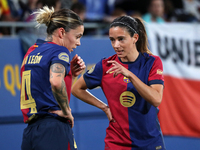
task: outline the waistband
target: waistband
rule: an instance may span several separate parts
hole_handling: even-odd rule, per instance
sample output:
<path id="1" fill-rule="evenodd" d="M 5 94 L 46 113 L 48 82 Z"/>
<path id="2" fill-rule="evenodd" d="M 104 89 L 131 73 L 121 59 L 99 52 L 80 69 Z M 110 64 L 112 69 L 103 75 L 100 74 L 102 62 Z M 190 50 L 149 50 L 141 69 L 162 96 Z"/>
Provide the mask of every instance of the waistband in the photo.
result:
<path id="1" fill-rule="evenodd" d="M 49 120 L 50 121 L 55 120 L 56 121 L 60 121 L 64 123 L 70 123 L 70 120 L 62 117 L 56 117 L 49 115 L 45 115 L 39 116 L 41 115 L 37 115 L 28 123 L 28 127 L 30 125 L 36 124 L 34 123 L 38 123 Z"/>

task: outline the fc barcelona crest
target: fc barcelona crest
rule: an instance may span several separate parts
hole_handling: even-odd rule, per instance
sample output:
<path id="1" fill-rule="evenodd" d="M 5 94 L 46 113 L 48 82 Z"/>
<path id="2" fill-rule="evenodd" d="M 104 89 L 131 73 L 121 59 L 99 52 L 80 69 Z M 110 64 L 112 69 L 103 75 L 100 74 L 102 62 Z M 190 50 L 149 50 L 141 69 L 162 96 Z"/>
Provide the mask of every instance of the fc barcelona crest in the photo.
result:
<path id="1" fill-rule="evenodd" d="M 124 75 L 123 81 L 127 83 L 130 83 L 130 80 L 126 77 Z"/>

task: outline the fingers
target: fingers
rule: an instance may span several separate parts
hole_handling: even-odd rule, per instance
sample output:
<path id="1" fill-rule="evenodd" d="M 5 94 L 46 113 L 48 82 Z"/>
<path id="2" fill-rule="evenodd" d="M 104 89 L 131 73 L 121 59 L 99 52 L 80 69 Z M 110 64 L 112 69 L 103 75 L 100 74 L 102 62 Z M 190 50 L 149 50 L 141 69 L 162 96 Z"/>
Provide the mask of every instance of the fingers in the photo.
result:
<path id="1" fill-rule="evenodd" d="M 73 64 L 77 64 L 78 61 L 80 61 L 81 57 L 76 54 L 72 59 L 71 62 Z"/>
<path id="2" fill-rule="evenodd" d="M 108 71 L 107 69 L 106 73 L 109 73 L 118 68 L 118 63 L 116 61 L 110 60 L 112 61 L 108 61 L 106 62 L 113 65 L 113 67 L 111 67 Z"/>
<path id="3" fill-rule="evenodd" d="M 81 69 L 85 69 L 86 65 L 85 67 L 85 61 L 84 63 L 83 59 L 80 58 L 82 57 L 78 56 L 77 63 Z"/>
<path id="4" fill-rule="evenodd" d="M 71 61 L 71 62 L 76 63 L 80 63 L 80 61 L 83 61 L 80 56 L 79 56 L 76 54 Z"/>
<path id="5" fill-rule="evenodd" d="M 73 75 L 76 74 L 78 74 L 79 71 L 81 73 L 86 67 L 84 63 L 82 64 L 84 65 L 79 66 L 78 64 L 71 67 Z"/>
<path id="6" fill-rule="evenodd" d="M 115 66 L 111 67 L 108 71 L 107 69 L 106 73 L 111 73 L 112 71 L 116 71 L 117 67 L 118 66 Z"/>
<path id="7" fill-rule="evenodd" d="M 74 118 L 72 121 L 71 128 L 75 127 L 74 126 Z"/>
<path id="8" fill-rule="evenodd" d="M 113 75 L 115 78 L 118 74 L 122 74 L 123 76 L 123 73 L 121 69 L 119 68 L 118 68 L 114 71 Z"/>
<path id="9" fill-rule="evenodd" d="M 77 54 L 72 58 L 71 63 L 75 63 L 77 61 L 78 55 Z"/>
<path id="10" fill-rule="evenodd" d="M 111 60 L 112 61 L 107 61 L 107 63 L 109 63 L 113 65 L 111 68 L 106 71 L 106 73 L 113 73 L 113 77 L 115 77 L 119 74 L 121 74 L 127 77 L 129 76 L 129 72 L 124 66 L 119 63 L 115 61 Z"/>
<path id="11" fill-rule="evenodd" d="M 69 119 L 68 121 L 72 129 L 74 126 L 74 118 L 72 117 L 71 119 L 69 116 L 68 120 Z"/>
<path id="12" fill-rule="evenodd" d="M 114 118 L 113 118 L 108 121 L 112 122 L 116 122 Z"/>
<path id="13" fill-rule="evenodd" d="M 105 106 L 102 110 L 104 111 L 107 116 L 107 117 L 110 122 L 116 122 L 112 115 L 111 111 L 110 110 L 109 106 Z"/>
<path id="14" fill-rule="evenodd" d="M 73 76 L 75 77 L 81 74 L 86 67 L 85 63 L 81 57 L 76 54 L 72 60 L 71 63 L 71 71 Z"/>
<path id="15" fill-rule="evenodd" d="M 118 63 L 116 61 L 112 60 L 108 61 L 106 62 L 108 63 Z"/>
<path id="16" fill-rule="evenodd" d="M 113 67 L 111 67 L 108 71 L 107 69 L 106 73 L 110 73 L 113 72 L 113 77 L 116 77 L 119 73 L 120 75 L 120 65 L 115 61 L 108 61 L 108 63 L 112 63 Z"/>
<path id="17" fill-rule="evenodd" d="M 76 54 L 73 58 L 71 62 L 72 66 L 73 67 L 77 68 L 80 67 L 81 69 L 85 69 L 86 68 L 85 63 L 81 57 Z"/>
<path id="18" fill-rule="evenodd" d="M 56 115 L 62 116 L 62 111 L 60 110 L 50 110 L 47 112 L 51 113 L 58 114 Z"/>
<path id="19" fill-rule="evenodd" d="M 68 114 L 69 115 L 64 115 L 62 111 L 63 110 L 50 110 L 47 112 L 57 114 L 58 116 L 63 117 L 69 119 L 69 123 L 73 129 L 74 123 L 74 119 L 71 113 L 71 109 L 69 107 Z"/>

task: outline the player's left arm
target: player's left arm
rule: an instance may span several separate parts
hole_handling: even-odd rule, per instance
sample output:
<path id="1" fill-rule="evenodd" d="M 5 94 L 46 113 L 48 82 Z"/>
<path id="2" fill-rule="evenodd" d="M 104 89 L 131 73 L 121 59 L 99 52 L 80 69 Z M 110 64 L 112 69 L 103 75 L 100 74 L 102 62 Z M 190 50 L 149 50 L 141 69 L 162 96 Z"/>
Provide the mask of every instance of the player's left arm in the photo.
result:
<path id="1" fill-rule="evenodd" d="M 136 89 L 141 96 L 142 97 L 148 102 L 154 106 L 157 107 L 159 106 L 162 100 L 163 94 L 163 85 L 161 84 L 153 84 L 149 86 L 150 85 L 147 85 L 141 81 L 138 77 L 131 72 L 130 71 L 130 76 L 129 78 Z"/>
<path id="2" fill-rule="evenodd" d="M 115 61 L 108 61 L 108 63 L 112 63 L 113 67 L 108 70 L 107 73 L 111 71 L 113 71 L 113 74 L 115 78 L 118 74 L 122 74 L 128 78 L 129 78 L 133 85 L 141 96 L 142 97 L 148 102 L 154 106 L 157 107 L 159 106 L 162 100 L 163 94 L 163 80 L 162 69 L 163 71 L 161 59 L 159 57 L 154 63 L 154 64 L 150 72 L 150 75 L 149 80 L 150 85 L 148 85 L 142 82 L 137 76 Z M 159 72 L 158 73 L 160 74 L 157 74 L 157 70 L 161 71 Z M 158 64 L 160 65 L 157 65 Z"/>
<path id="3" fill-rule="evenodd" d="M 133 74 L 131 74 L 131 78 L 130 79 L 133 84 L 136 88 L 139 93 L 143 98 L 154 106 L 157 107 L 161 104 L 162 99 L 163 95 L 163 91 L 164 87 L 163 85 L 164 83 L 163 70 L 163 66 L 160 58 L 156 56 L 155 55 L 155 60 L 151 69 L 149 73 L 148 80 L 148 85 L 144 84 L 138 77 Z"/>

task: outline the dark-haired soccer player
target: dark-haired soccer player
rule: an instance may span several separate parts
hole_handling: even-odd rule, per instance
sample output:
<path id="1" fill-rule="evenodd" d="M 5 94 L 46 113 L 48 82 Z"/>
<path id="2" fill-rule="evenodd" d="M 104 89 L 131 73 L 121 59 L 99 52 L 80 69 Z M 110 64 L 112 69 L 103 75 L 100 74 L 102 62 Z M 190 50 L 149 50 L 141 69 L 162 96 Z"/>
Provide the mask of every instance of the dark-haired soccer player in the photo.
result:
<path id="1" fill-rule="evenodd" d="M 153 55 L 148 49 L 147 44 L 147 37 L 144 25 L 140 19 L 136 18 L 132 18 L 129 16 L 123 16 L 117 18 L 111 23 L 109 31 L 109 37 L 116 54 L 100 61 L 90 70 L 86 72 L 83 76 L 79 78 L 72 88 L 72 94 L 85 102 L 95 106 L 103 110 L 106 114 L 110 122 L 106 131 L 105 144 L 105 150 L 165 150 L 165 147 L 162 134 L 157 116 L 158 111 L 158 107 L 162 100 L 164 79 L 163 76 L 163 68 L 161 60 L 158 56 Z M 108 101 L 108 106 L 87 91 L 87 88 L 92 89 L 100 85 Z"/>

